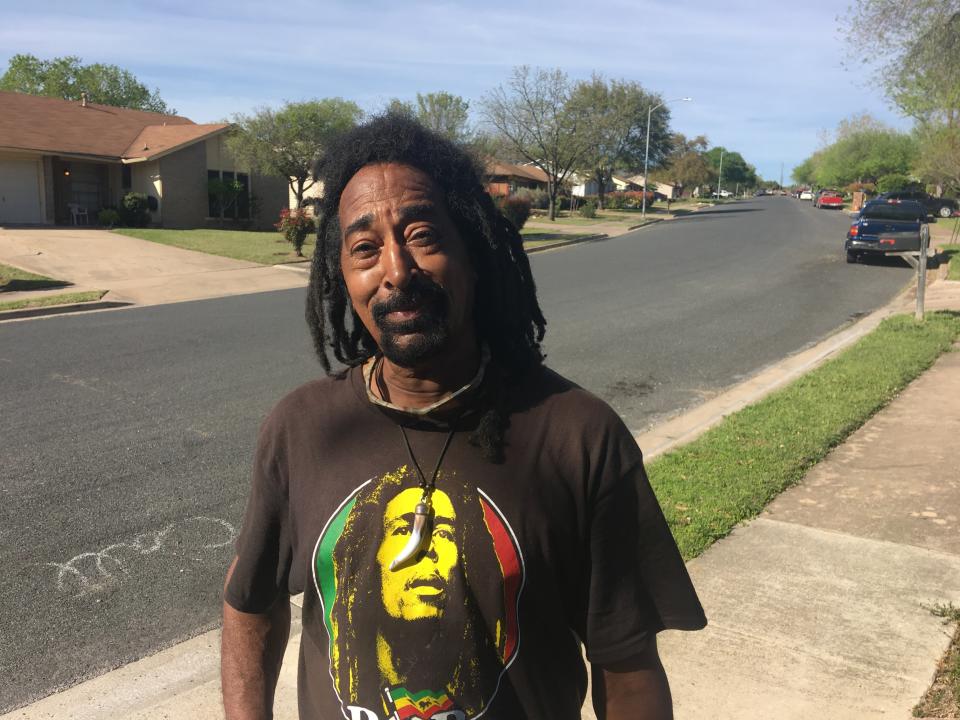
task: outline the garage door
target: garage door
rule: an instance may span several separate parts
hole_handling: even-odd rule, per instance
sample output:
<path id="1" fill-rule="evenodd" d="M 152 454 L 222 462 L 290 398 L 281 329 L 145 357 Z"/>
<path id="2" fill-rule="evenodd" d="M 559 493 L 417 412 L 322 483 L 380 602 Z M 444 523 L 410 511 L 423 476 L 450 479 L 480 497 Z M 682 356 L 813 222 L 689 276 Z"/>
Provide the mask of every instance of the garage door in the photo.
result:
<path id="1" fill-rule="evenodd" d="M 43 223 L 41 208 L 40 164 L 36 159 L 22 158 L 0 158 L 0 223 Z"/>

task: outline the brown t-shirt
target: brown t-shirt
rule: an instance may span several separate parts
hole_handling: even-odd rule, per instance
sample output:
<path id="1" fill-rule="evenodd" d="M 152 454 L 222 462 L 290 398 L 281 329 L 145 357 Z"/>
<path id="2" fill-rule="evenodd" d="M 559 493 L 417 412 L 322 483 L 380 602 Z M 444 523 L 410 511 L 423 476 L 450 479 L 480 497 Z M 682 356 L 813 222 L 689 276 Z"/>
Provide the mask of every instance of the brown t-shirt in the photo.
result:
<path id="1" fill-rule="evenodd" d="M 665 628 L 698 629 L 707 621 L 644 471 L 640 450 L 621 420 L 605 403 L 543 367 L 506 393 L 509 414 L 503 463 L 489 463 L 468 440 L 480 413 L 465 412 L 450 426 L 393 412 L 370 403 L 358 367 L 340 376 L 307 383 L 283 399 L 267 418 L 259 438 L 250 497 L 238 546 L 238 561 L 225 600 L 243 612 L 263 612 L 279 594 L 304 593 L 299 689 L 300 718 L 366 720 L 419 718 L 441 720 L 470 718 L 578 720 L 586 689 L 586 674 L 579 645 L 582 640 L 592 663 L 612 663 L 638 654 L 653 634 Z M 397 423 L 404 425 L 417 461 L 429 476 L 451 428 L 456 430 L 441 467 L 432 500 L 430 540 L 412 560 L 390 569 L 390 562 L 406 544 L 420 491 Z"/>

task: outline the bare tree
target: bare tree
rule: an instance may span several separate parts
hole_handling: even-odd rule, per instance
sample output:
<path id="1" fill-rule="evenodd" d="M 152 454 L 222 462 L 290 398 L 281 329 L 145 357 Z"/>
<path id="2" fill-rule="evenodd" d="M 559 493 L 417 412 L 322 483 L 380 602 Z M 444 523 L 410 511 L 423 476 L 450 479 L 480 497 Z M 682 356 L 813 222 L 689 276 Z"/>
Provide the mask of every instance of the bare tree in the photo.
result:
<path id="1" fill-rule="evenodd" d="M 570 103 L 571 85 L 565 73 L 558 69 L 550 70 L 520 66 L 515 68 L 505 87 L 501 85 L 484 98 L 482 105 L 486 119 L 509 143 L 520 155 L 545 172 L 548 178 L 549 219 L 555 219 L 559 192 L 570 175 L 580 163 L 589 145 L 589 139 L 583 128 L 584 115 Z"/>

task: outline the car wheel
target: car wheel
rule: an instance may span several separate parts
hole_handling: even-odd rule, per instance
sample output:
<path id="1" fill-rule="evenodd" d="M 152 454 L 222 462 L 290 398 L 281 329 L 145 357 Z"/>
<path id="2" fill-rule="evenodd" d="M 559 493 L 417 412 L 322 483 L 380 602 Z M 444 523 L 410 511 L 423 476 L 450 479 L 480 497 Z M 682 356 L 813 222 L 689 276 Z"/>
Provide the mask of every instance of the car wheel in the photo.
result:
<path id="1" fill-rule="evenodd" d="M 944 205 L 939 208 L 938 213 L 939 217 L 944 218 L 949 218 L 953 213 L 952 207 Z"/>
<path id="2" fill-rule="evenodd" d="M 858 255 L 854 252 L 846 249 L 845 254 L 846 263 L 850 264 L 854 264 L 858 262 Z"/>

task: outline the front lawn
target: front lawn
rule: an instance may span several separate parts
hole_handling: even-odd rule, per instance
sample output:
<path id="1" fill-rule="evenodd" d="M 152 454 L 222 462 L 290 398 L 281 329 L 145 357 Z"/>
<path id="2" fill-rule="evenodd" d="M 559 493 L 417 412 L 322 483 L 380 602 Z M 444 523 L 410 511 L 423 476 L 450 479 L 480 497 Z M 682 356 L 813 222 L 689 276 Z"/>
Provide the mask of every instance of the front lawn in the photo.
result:
<path id="1" fill-rule="evenodd" d="M 153 242 L 259 264 L 270 265 L 302 261 L 311 258 L 315 244 L 314 238 L 308 238 L 303 248 L 304 258 L 297 258 L 292 247 L 279 232 L 242 231 L 210 229 L 180 230 L 152 229 L 124 229 L 112 230 L 116 233 Z"/>
<path id="2" fill-rule="evenodd" d="M 535 229 L 529 229 L 525 228 L 521 232 L 525 248 L 529 249 L 552 245 L 558 243 L 581 239 L 593 235 L 590 233 L 577 233 L 569 232 L 557 233 L 545 232 Z"/>
<path id="3" fill-rule="evenodd" d="M 696 557 L 718 539 L 727 535 L 736 525 L 757 515 L 774 497 L 803 478 L 809 468 L 816 464 L 934 362 L 960 335 L 960 317 L 949 313 L 928 313 L 924 323 L 916 323 L 911 316 L 899 316 L 883 321 L 879 327 L 834 359 L 759 402 L 727 417 L 722 423 L 689 444 L 652 461 L 648 467 L 649 477 L 684 558 Z"/>

